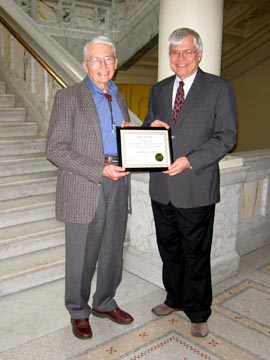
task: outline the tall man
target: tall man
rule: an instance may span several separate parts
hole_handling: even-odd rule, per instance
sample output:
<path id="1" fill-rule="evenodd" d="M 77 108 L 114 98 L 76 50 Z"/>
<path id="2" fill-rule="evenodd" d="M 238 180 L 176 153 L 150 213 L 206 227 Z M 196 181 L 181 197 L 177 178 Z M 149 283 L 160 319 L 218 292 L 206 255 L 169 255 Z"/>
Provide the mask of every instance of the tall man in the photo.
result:
<path id="1" fill-rule="evenodd" d="M 117 64 L 115 46 L 108 37 L 100 36 L 85 44 L 83 66 L 87 76 L 83 81 L 66 89 L 59 90 L 55 97 L 47 136 L 47 158 L 59 168 L 56 197 L 56 218 L 65 222 L 66 252 L 65 303 L 70 314 L 74 335 L 82 339 L 92 338 L 92 332 L 89 322 L 90 313 L 96 316 L 110 319 L 120 324 L 129 324 L 134 320 L 130 315 L 119 308 L 114 298 L 116 289 L 120 282 L 122 273 L 122 256 L 127 217 L 128 189 L 128 172 L 118 164 L 115 126 L 125 126 L 129 119 L 128 109 L 123 95 L 119 93 L 117 87 L 112 80 Z M 96 290 L 93 299 L 92 310 L 88 304 L 92 279 L 98 262 Z"/>
<path id="2" fill-rule="evenodd" d="M 203 72 L 199 67 L 203 52 L 203 47 L 200 35 L 191 29 L 181 28 L 174 31 L 169 37 L 169 46 L 170 66 L 175 75 L 161 81 L 152 87 L 149 99 L 149 107 L 143 126 L 154 126 L 171 127 L 174 161 L 167 171 L 150 174 L 150 195 L 156 230 L 158 247 L 163 264 L 163 281 L 167 294 L 165 301 L 151 309 L 156 316 L 168 315 L 174 311 L 183 310 L 191 322 L 191 335 L 202 337 L 208 334 L 207 320 L 211 313 L 212 291 L 210 261 L 215 205 L 220 199 L 219 160 L 236 144 L 237 120 L 237 112 L 233 90 L 229 82 L 217 76 Z"/>

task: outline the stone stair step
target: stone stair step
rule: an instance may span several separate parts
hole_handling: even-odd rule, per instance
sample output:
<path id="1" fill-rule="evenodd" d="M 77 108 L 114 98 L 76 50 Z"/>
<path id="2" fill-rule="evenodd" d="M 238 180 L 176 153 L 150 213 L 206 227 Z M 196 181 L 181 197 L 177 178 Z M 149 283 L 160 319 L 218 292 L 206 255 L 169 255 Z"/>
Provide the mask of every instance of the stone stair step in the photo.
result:
<path id="1" fill-rule="evenodd" d="M 0 259 L 4 259 L 25 254 L 65 244 L 64 243 L 64 223 L 58 221 L 55 219 L 49 219 L 32 222 L 25 224 L 16 225 L 0 229 Z"/>
<path id="2" fill-rule="evenodd" d="M 15 107 L 15 95 L 13 94 L 0 94 L 0 107 Z"/>
<path id="3" fill-rule="evenodd" d="M 37 123 L 35 122 L 28 122 L 24 121 L 26 122 L 0 122 L 0 133 L 2 138 L 8 137 L 21 136 L 36 136 L 37 134 Z"/>
<path id="4" fill-rule="evenodd" d="M 54 193 L 56 188 L 57 170 L 49 171 L 46 172 L 17 175 L 5 177 L 0 177 L 0 201 L 5 200 L 25 197 L 50 193 Z"/>
<path id="5" fill-rule="evenodd" d="M 53 281 L 60 279 L 64 277 L 64 264 L 65 260 L 64 249 L 64 245 L 57 247 L 38 251 L 33 253 L 27 254 L 12 258 L 3 260 L 0 263 L 0 296 L 4 296 L 16 292 Z"/>
<path id="6" fill-rule="evenodd" d="M 46 137 L 34 136 L 26 136 L 20 137 L 22 136 L 16 136 L 18 137 L 1 138 L 0 136 L 0 156 L 13 155 L 27 154 L 32 153 L 40 153 L 45 152 L 46 141 Z"/>
<path id="7" fill-rule="evenodd" d="M 53 164 L 48 161 L 44 153 L 35 153 L 31 154 L 12 155 L 8 156 L 0 156 L 0 176 L 7 176 L 23 174 L 35 173 L 45 171 L 55 170 L 57 168 Z"/>
<path id="8" fill-rule="evenodd" d="M 22 107 L 16 108 L 16 99 L 14 94 L 6 94 L 6 83 L 0 80 L 0 261 L 0 296 L 6 295 L 63 278 L 64 274 L 64 223 L 55 220 L 55 197 L 57 168 L 47 160 L 45 154 L 46 138 L 37 135 L 38 128 L 36 122 L 26 120 L 26 109 Z"/>
<path id="9" fill-rule="evenodd" d="M 5 200 L 0 202 L 0 228 L 36 221 L 44 219 L 55 218 L 55 193 L 49 193 L 51 194 L 38 195 L 15 199 L 9 200 Z"/>
<path id="10" fill-rule="evenodd" d="M 22 107 L 9 107 L 1 108 L 0 106 L 0 121 L 3 122 L 21 121 L 25 121 L 26 117 L 26 109 Z"/>

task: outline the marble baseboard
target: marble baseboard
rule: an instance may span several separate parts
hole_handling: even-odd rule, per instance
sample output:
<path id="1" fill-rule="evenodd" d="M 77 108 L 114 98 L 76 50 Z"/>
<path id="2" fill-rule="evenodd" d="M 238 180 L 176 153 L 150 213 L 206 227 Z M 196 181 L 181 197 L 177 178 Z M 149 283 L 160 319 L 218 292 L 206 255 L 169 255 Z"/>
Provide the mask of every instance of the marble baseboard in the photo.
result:
<path id="1" fill-rule="evenodd" d="M 237 238 L 237 250 L 238 252 L 241 256 L 246 254 L 252 251 L 262 247 L 265 245 L 270 243 L 269 225 L 269 221 L 265 221 L 264 223 L 257 221 L 257 226 L 252 227 L 248 228 L 247 226 L 239 226 L 239 230 Z"/>
<path id="2" fill-rule="evenodd" d="M 215 258 L 211 259 L 211 263 L 212 283 L 214 285 L 235 275 L 238 274 L 239 268 L 240 259 L 239 255 L 235 252 L 234 251 L 229 253 L 224 254 L 220 257 Z"/>
<path id="3" fill-rule="evenodd" d="M 158 256 L 140 251 L 132 247 L 128 247 L 125 252 L 124 261 L 124 269 L 141 278 L 150 282 L 151 283 L 163 288 L 162 277 L 161 270 L 162 272 L 162 264 L 161 260 Z"/>

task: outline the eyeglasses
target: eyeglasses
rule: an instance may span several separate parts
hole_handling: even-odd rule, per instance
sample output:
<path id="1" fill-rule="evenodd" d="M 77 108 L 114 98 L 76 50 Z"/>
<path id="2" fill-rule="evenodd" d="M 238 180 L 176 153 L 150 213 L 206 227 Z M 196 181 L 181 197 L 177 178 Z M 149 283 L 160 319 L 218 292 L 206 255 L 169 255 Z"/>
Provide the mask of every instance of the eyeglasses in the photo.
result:
<path id="1" fill-rule="evenodd" d="M 89 62 L 92 66 L 99 67 L 103 61 L 106 65 L 114 65 L 115 62 L 115 58 L 112 56 L 105 56 L 103 59 L 98 57 L 93 57 L 87 60 L 85 60 L 85 62 Z"/>
<path id="2" fill-rule="evenodd" d="M 191 57 L 197 53 L 197 50 L 194 50 L 189 49 L 185 50 L 171 50 L 169 53 L 172 58 L 176 58 L 180 56 L 181 55 L 183 57 Z"/>

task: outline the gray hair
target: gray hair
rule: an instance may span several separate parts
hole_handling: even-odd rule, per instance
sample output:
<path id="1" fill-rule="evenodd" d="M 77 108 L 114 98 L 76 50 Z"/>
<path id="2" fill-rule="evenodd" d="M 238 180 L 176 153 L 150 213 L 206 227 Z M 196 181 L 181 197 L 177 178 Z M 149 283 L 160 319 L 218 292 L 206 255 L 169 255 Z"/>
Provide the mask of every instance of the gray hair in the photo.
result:
<path id="1" fill-rule="evenodd" d="M 190 35 L 193 37 L 194 41 L 194 43 L 198 51 L 203 51 L 203 46 L 201 38 L 199 34 L 195 31 L 189 28 L 181 28 L 174 30 L 171 34 L 168 39 L 168 46 L 170 51 L 171 46 L 176 46 L 181 44 L 183 40 L 186 36 Z"/>
<path id="2" fill-rule="evenodd" d="M 112 40 L 105 36 L 97 36 L 87 43 L 85 45 L 83 49 L 83 54 L 84 60 L 87 60 L 88 47 L 93 44 L 104 44 L 109 46 L 112 48 L 114 57 L 116 56 L 116 49 L 114 44 Z"/>

